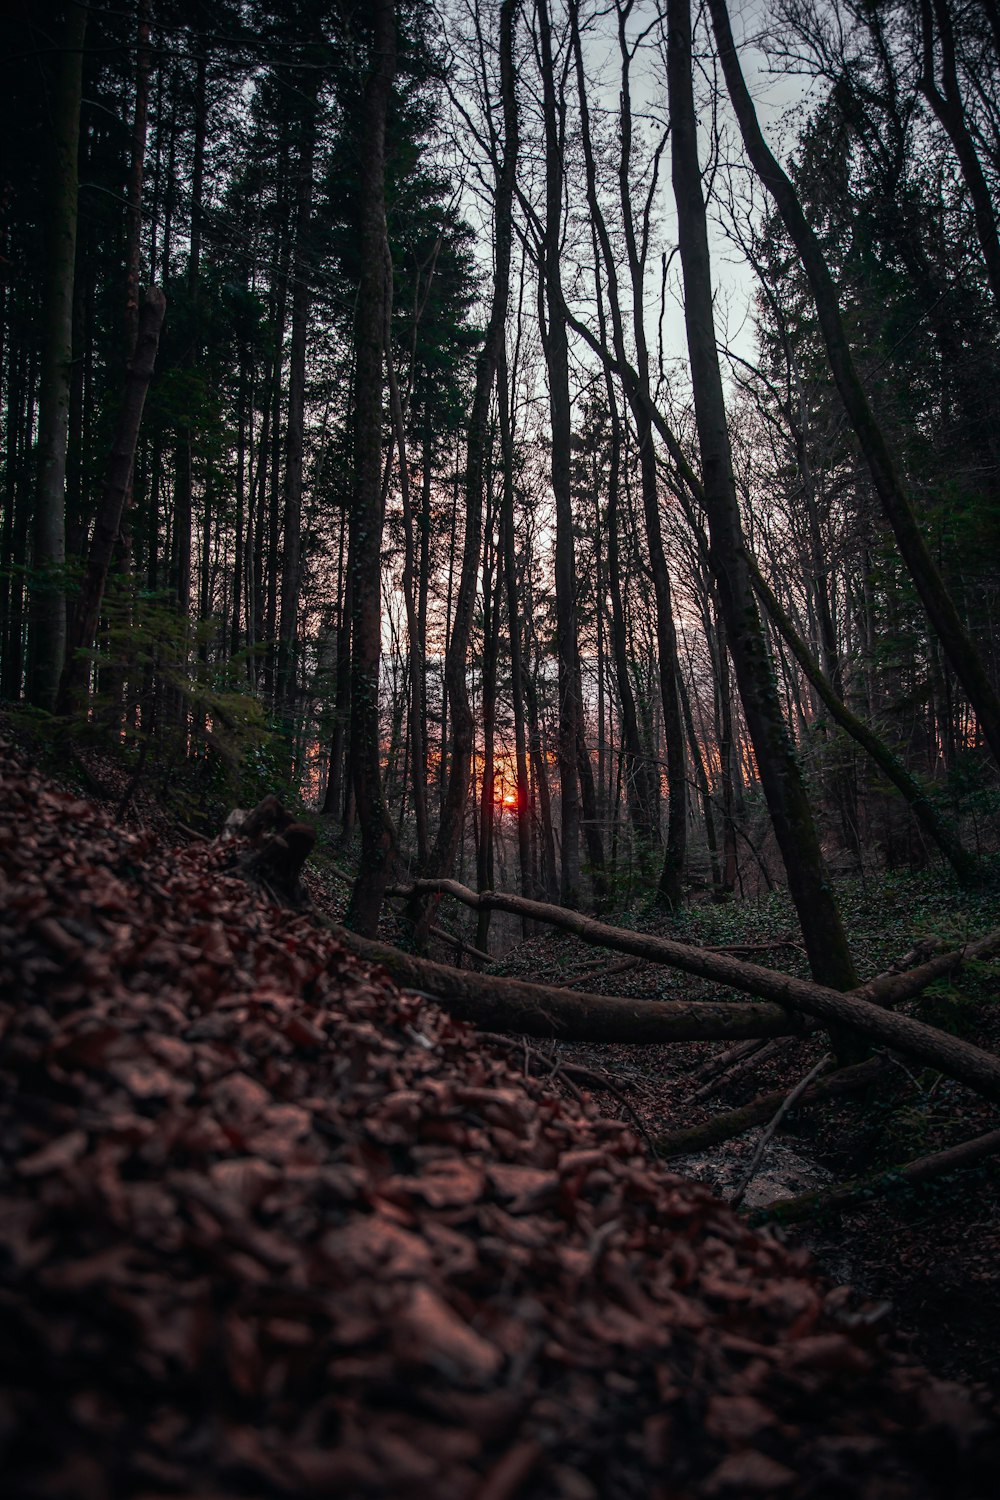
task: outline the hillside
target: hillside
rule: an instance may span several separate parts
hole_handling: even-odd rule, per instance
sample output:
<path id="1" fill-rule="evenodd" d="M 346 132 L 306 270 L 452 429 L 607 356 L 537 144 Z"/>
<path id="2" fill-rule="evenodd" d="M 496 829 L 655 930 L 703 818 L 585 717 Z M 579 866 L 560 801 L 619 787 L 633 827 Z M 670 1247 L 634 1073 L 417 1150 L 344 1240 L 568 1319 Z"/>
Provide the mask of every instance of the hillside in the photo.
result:
<path id="1" fill-rule="evenodd" d="M 233 844 L 199 843 L 183 848 L 113 827 L 101 810 L 48 784 L 4 748 L 0 765 L 0 1142 L 4 1159 L 0 1221 L 0 1428 L 10 1497 L 420 1495 L 428 1500 L 669 1496 L 986 1496 L 997 1445 L 987 1417 L 972 1398 L 905 1361 L 851 1292 L 819 1282 L 803 1254 L 749 1228 L 705 1188 L 662 1171 L 629 1128 L 528 1078 L 466 1028 L 349 954 L 307 917 L 277 909 L 233 875 Z"/>

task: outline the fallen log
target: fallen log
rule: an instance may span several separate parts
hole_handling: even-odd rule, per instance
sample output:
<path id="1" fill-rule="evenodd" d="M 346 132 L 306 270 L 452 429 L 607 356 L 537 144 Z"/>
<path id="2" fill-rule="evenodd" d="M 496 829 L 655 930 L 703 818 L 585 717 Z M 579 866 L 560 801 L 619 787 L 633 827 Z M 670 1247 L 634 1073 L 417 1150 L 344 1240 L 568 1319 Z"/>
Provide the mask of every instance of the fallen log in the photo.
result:
<path id="1" fill-rule="evenodd" d="M 933 1068 L 1000 1103 L 1000 1058 L 970 1043 L 907 1016 L 896 1015 L 881 1005 L 916 992 L 969 957 L 983 958 L 1000 948 L 1000 930 L 956 953 L 939 956 L 909 973 L 884 975 L 855 991 L 842 992 L 752 963 L 657 936 L 613 927 L 570 909 L 490 890 L 479 894 L 453 880 L 419 880 L 412 887 L 417 893 L 437 891 L 451 895 L 473 908 L 487 907 L 519 914 L 572 932 L 585 942 L 650 959 L 761 998 L 809 1016 L 835 1028 L 848 1028 Z"/>
<path id="2" fill-rule="evenodd" d="M 753 1212 L 748 1220 L 755 1226 L 770 1222 L 782 1225 L 804 1221 L 824 1213 L 844 1211 L 859 1202 L 888 1195 L 975 1164 L 1000 1151 L 1000 1128 L 941 1151 L 916 1159 L 887 1171 L 841 1184 L 831 1189 L 820 1189 L 792 1198 L 778 1200 Z"/>
<path id="3" fill-rule="evenodd" d="M 759 1096 L 745 1105 L 715 1116 L 702 1124 L 661 1134 L 655 1138 L 658 1151 L 665 1158 L 692 1155 L 708 1150 L 769 1120 L 786 1098 L 786 1090 L 775 1090 Z M 849 1096 L 876 1082 L 886 1069 L 884 1058 L 875 1057 L 843 1069 L 812 1084 L 797 1102 L 797 1108 L 814 1107 L 832 1098 Z"/>
<path id="4" fill-rule="evenodd" d="M 448 894 L 473 909 L 487 908 L 511 912 L 566 930 L 588 944 L 626 953 L 688 972 L 717 983 L 774 1000 L 780 1004 L 795 1004 L 794 1000 L 785 998 L 786 985 L 825 988 L 735 957 L 729 951 L 704 947 L 612 926 L 574 910 L 497 891 L 477 892 L 455 880 L 417 880 L 409 887 L 393 889 L 386 894 L 403 896 L 426 891 Z M 961 948 L 938 953 L 920 965 L 902 972 L 894 967 L 846 994 L 882 1006 L 896 1005 L 919 994 L 926 986 L 960 968 L 963 962 L 992 956 L 1000 950 L 1000 928 Z"/>
<path id="5" fill-rule="evenodd" d="M 434 1001 L 455 1016 L 481 1029 L 576 1041 L 648 1044 L 686 1041 L 729 1040 L 803 1034 L 804 1026 L 780 1006 L 761 1003 L 645 1000 L 580 992 L 459 970 L 411 955 L 389 945 L 361 937 L 314 912 L 314 919 L 322 923 L 351 951 L 383 968 L 402 986 Z"/>

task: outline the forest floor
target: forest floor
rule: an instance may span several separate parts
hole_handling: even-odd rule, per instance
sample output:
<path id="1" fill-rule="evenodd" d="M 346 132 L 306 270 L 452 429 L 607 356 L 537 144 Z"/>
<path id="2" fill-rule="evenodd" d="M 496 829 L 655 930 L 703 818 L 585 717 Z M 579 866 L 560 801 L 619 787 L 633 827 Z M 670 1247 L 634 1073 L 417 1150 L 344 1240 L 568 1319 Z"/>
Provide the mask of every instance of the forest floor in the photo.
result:
<path id="1" fill-rule="evenodd" d="M 984 1382 L 1000 1393 L 1000 1156 L 947 1177 L 866 1200 L 785 1231 L 790 1244 L 808 1248 L 824 1274 L 886 1304 L 895 1325 L 923 1363 L 944 1377 Z M 744 1212 L 784 1198 L 893 1169 L 996 1128 L 996 1106 L 938 1074 L 894 1059 L 890 1073 L 864 1093 L 814 1109 L 791 1108 L 766 1146 L 742 1201 Z M 701 1073 L 728 1049 L 722 1042 L 642 1046 L 531 1041 L 513 1049 L 514 1061 L 566 1097 L 580 1096 L 571 1069 L 588 1072 L 586 1091 L 604 1113 L 634 1125 L 652 1151 L 659 1136 L 695 1125 L 771 1091 L 791 1091 L 825 1053 L 821 1033 L 814 1038 L 778 1040 L 710 1088 Z M 862 981 L 886 970 L 917 944 L 953 946 L 1000 927 L 1000 869 L 980 889 L 964 889 L 940 869 L 841 880 L 838 892 Z M 540 926 L 487 971 L 527 981 L 642 999 L 746 998 L 653 963 L 605 952 Z M 766 966 L 807 978 L 808 968 L 788 894 L 779 890 L 753 900 L 717 905 L 702 897 L 679 915 L 637 905 L 612 917 L 616 925 L 707 946 L 729 947 Z M 957 977 L 940 982 L 902 1010 L 1000 1054 L 1000 966 L 973 962 Z M 743 1183 L 762 1133 L 762 1126 L 698 1155 L 662 1157 L 670 1169 L 706 1183 L 727 1201 Z M 309 879 L 316 902 L 334 919 L 342 916 L 346 894 L 342 881 L 322 876 L 323 864 Z M 472 943 L 475 929 L 464 910 L 452 908 L 453 929 Z M 380 933 L 390 943 L 401 936 L 389 914 Z M 438 961 L 454 963 L 455 951 L 441 945 Z"/>
<path id="2" fill-rule="evenodd" d="M 895 1326 L 910 1340 L 915 1356 L 941 1375 L 1000 1386 L 1000 1157 L 946 1178 L 881 1196 L 784 1231 L 790 1243 L 808 1248 L 825 1274 L 889 1305 Z M 889 1075 L 860 1096 L 788 1112 L 767 1147 L 744 1198 L 743 1210 L 892 1168 L 996 1128 L 996 1106 L 936 1073 L 895 1060 Z M 551 1086 L 568 1089 L 559 1065 L 577 1065 L 594 1074 L 589 1090 L 603 1112 L 644 1126 L 647 1143 L 773 1091 L 791 1091 L 825 1053 L 823 1034 L 811 1039 L 781 1039 L 708 1093 L 699 1073 L 726 1044 L 697 1043 L 650 1047 L 537 1043 L 551 1060 Z M 970 893 L 937 870 L 842 882 L 839 893 L 862 980 L 884 971 L 917 943 L 944 939 L 950 947 L 1000 926 L 1000 883 Z M 588 991 L 642 998 L 743 998 L 648 962 L 595 952 L 569 935 L 544 931 L 513 949 L 490 971 L 548 984 L 577 983 Z M 616 924 L 710 946 L 749 946 L 755 962 L 808 978 L 804 951 L 795 943 L 796 921 L 786 893 L 778 891 L 758 900 L 722 906 L 699 902 L 678 918 L 643 909 L 615 916 Z M 1000 968 L 972 963 L 956 978 L 935 985 L 903 1010 L 1000 1054 Z M 669 1168 L 702 1181 L 728 1200 L 743 1181 L 763 1130 L 757 1128 L 697 1156 L 667 1157 Z M 601 1091 L 597 1080 L 607 1072 L 613 1088 Z"/>
<path id="3" fill-rule="evenodd" d="M 191 838 L 151 806 L 130 831 L 114 825 L 114 786 L 102 807 L 53 786 L 0 746 L 0 1452 L 15 1500 L 115 1500 L 115 1496 L 339 1494 L 436 1500 L 682 1500 L 682 1496 L 903 1497 L 991 1495 L 997 1452 L 973 1404 L 911 1363 L 976 1384 L 982 1404 L 996 1375 L 998 1218 L 995 1168 L 813 1226 L 804 1239 L 830 1275 L 818 1281 L 793 1237 L 752 1231 L 706 1187 L 673 1175 L 675 1167 L 728 1191 L 752 1143 L 660 1169 L 648 1141 L 764 1089 L 791 1086 L 819 1055 L 821 1043 L 783 1043 L 738 1087 L 694 1103 L 693 1071 L 724 1043 L 649 1049 L 550 1046 L 478 1037 L 350 955 L 308 917 L 278 910 L 234 875 L 231 846 Z M 900 1069 L 897 1085 L 822 1115 L 793 1116 L 763 1170 L 781 1190 L 907 1159 L 988 1127 L 991 1111 L 963 1089 Z M 996 926 L 990 897 L 965 898 L 924 877 L 869 886 L 849 913 L 866 970 L 882 969 L 916 938 Z M 692 980 L 539 934 L 506 956 L 506 972 L 634 994 L 696 993 Z M 721 943 L 787 941 L 788 915 L 776 897 L 754 908 L 701 908 L 682 919 L 683 936 Z M 993 973 L 988 968 L 921 1002 L 925 1011 L 999 1050 Z M 318 865 L 310 879 L 317 908 L 336 914 L 344 892 Z M 569 1061 L 612 1074 L 614 1089 L 582 1088 L 564 1071 Z M 795 947 L 781 946 L 773 961 L 801 962 Z"/>

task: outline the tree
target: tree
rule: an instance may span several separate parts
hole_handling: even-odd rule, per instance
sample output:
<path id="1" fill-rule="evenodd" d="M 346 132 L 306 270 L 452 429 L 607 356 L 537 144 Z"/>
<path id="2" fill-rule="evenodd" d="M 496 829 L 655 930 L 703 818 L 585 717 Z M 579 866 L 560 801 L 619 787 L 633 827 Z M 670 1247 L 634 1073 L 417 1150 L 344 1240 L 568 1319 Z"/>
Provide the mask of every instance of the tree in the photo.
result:
<path id="1" fill-rule="evenodd" d="M 361 860 L 347 915 L 348 925 L 364 936 L 374 935 L 395 848 L 395 836 L 383 792 L 380 766 L 379 677 L 381 638 L 382 444 L 383 355 L 387 287 L 385 249 L 385 152 L 386 122 L 396 60 L 396 20 L 393 0 L 373 0 L 371 54 L 363 101 L 364 129 L 360 178 L 362 268 L 355 321 L 354 483 L 351 514 L 350 564 L 352 578 L 350 763 L 362 838 Z"/>
<path id="2" fill-rule="evenodd" d="M 47 28 L 58 57 L 54 74 L 48 221 L 46 240 L 47 269 L 43 298 L 45 320 L 39 393 L 38 482 L 33 531 L 33 577 L 28 685 L 29 699 L 40 708 L 53 708 L 65 656 L 66 612 L 63 571 L 65 560 L 65 495 L 74 283 L 78 213 L 78 163 L 84 48 L 88 11 L 84 5 L 53 3 L 47 12 Z"/>
<path id="3" fill-rule="evenodd" d="M 814 977 L 836 989 L 851 989 L 858 983 L 836 901 L 824 869 L 818 837 L 796 754 L 782 715 L 751 581 L 736 492 L 726 411 L 716 342 L 706 216 L 699 164 L 692 77 L 690 0 L 670 0 L 668 7 L 668 75 L 672 137 L 673 178 L 684 285 L 685 316 L 706 509 L 711 538 L 712 560 L 739 690 L 763 788 L 799 918 Z"/>

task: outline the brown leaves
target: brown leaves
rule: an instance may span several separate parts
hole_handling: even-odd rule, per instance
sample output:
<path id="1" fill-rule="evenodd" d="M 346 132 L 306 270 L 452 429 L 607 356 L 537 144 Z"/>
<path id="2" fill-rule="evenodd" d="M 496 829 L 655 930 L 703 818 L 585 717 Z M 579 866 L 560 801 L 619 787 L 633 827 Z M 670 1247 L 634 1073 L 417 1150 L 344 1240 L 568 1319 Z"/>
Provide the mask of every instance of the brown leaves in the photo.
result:
<path id="1" fill-rule="evenodd" d="M 120 1495 L 417 1497 L 421 1500 L 629 1500 L 641 1498 L 972 1495 L 988 1451 L 981 1417 L 968 1399 L 885 1357 L 869 1316 L 818 1289 L 797 1257 L 747 1229 L 705 1189 L 655 1170 L 628 1129 L 523 1081 L 463 1028 L 350 957 L 305 918 L 269 907 L 230 874 L 231 844 L 176 851 L 109 827 L 96 812 L 29 777 L 0 749 L 0 1153 L 0 1442 L 11 1495 L 106 1500 Z"/>

